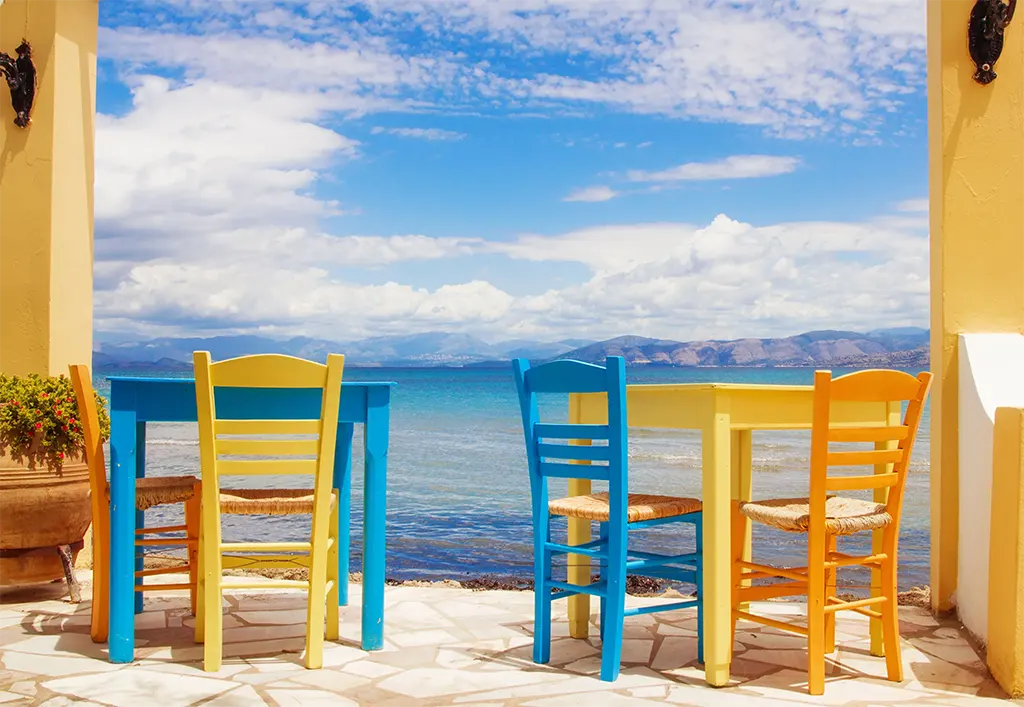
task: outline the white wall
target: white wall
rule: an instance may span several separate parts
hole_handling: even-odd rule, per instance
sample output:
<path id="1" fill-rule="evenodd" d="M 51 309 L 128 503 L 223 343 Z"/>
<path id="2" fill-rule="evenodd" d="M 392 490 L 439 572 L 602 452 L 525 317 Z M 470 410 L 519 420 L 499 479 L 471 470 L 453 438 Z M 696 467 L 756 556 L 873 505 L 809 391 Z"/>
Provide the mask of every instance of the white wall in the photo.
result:
<path id="1" fill-rule="evenodd" d="M 959 336 L 959 557 L 957 586 L 955 601 L 960 618 L 966 628 L 983 642 L 987 641 L 989 545 L 991 506 L 993 433 L 996 408 L 1004 406 L 1024 407 L 1024 336 L 1017 334 L 968 334 Z"/>

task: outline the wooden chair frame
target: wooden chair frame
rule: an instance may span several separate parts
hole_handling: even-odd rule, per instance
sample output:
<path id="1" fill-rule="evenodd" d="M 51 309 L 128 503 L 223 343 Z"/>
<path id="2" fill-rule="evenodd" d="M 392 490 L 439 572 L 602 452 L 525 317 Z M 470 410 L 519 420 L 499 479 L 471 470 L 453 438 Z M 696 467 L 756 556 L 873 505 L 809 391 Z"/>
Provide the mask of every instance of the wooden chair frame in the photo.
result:
<path id="1" fill-rule="evenodd" d="M 209 352 L 199 351 L 194 354 L 197 405 L 203 485 L 200 542 L 199 601 L 195 640 L 204 643 L 204 671 L 219 671 L 223 660 L 221 596 L 224 589 L 267 587 L 304 589 L 308 592 L 305 666 L 313 670 L 322 666 L 324 638 L 336 640 L 339 632 L 338 496 L 332 488 L 344 355 L 329 354 L 326 365 L 278 354 L 253 355 L 212 363 Z M 309 542 L 222 542 L 220 476 L 254 474 L 306 474 L 314 476 L 312 519 Z M 321 410 L 319 419 L 297 419 L 286 410 L 280 410 L 281 419 L 223 420 L 216 416 L 215 389 L 228 388 L 300 388 L 321 390 Z M 240 556 L 252 556 L 246 567 L 279 566 L 300 560 L 309 567 L 309 580 L 253 580 L 223 577 L 223 559 Z M 314 435 L 316 439 L 284 439 L 267 435 Z"/>
<path id="2" fill-rule="evenodd" d="M 532 368 L 525 358 L 513 362 L 521 409 L 530 475 L 534 538 L 535 606 L 534 662 L 545 665 L 550 659 L 551 631 L 551 602 L 582 593 L 599 597 L 602 646 L 601 680 L 614 681 L 620 672 L 624 617 L 696 607 L 698 616 L 698 658 L 703 661 L 702 511 L 628 523 L 628 461 L 625 366 L 623 357 L 608 357 L 605 367 L 569 360 L 554 361 Z M 548 478 L 585 478 L 609 482 L 608 522 L 600 522 L 599 539 L 574 547 L 551 540 Z M 606 392 L 608 401 L 608 425 L 542 423 L 539 418 L 537 393 L 591 393 Z M 679 522 L 695 525 L 696 545 L 694 552 L 670 556 L 628 550 L 627 534 L 629 530 Z M 627 570 L 633 574 L 690 583 L 696 586 L 697 599 L 638 608 L 625 608 Z M 557 555 L 580 554 L 601 561 L 601 580 L 584 586 L 552 579 L 552 560 Z M 554 439 L 569 444 L 553 444 Z"/>
<path id="3" fill-rule="evenodd" d="M 98 643 L 106 642 L 109 630 L 110 596 L 110 508 L 106 467 L 95 396 L 89 366 L 72 364 L 69 368 L 83 431 L 86 461 L 89 469 L 93 541 L 93 586 L 91 610 L 91 639 Z M 136 573 L 135 592 L 140 593 L 155 590 L 189 590 L 192 614 L 197 612 L 197 588 L 199 525 L 201 482 L 197 479 L 192 488 L 192 497 L 184 501 L 185 525 L 139 528 L 136 532 L 136 552 L 144 552 L 146 547 L 163 547 L 186 546 L 188 560 L 183 564 L 161 568 L 139 569 Z M 181 572 L 189 573 L 189 583 L 145 584 L 142 578 Z M 164 535 L 183 532 L 185 536 L 150 538 L 144 536 L 157 534 Z"/>
<path id="4" fill-rule="evenodd" d="M 903 681 L 898 628 L 897 584 L 897 548 L 904 493 L 911 454 L 933 375 L 925 371 L 916 376 L 896 370 L 865 370 L 833 379 L 830 371 L 815 372 L 810 468 L 808 558 L 806 567 L 775 567 L 743 560 L 742 553 L 748 520 L 740 511 L 741 502 L 734 505 L 732 534 L 733 542 L 732 612 L 734 637 L 738 618 L 808 636 L 808 688 L 811 695 L 824 694 L 825 655 L 835 651 L 835 614 L 846 609 L 882 621 L 888 679 Z M 836 534 L 827 530 L 825 506 L 830 492 L 885 489 L 884 509 L 891 519 L 882 532 L 882 552 L 859 556 L 836 552 Z M 901 425 L 846 427 L 830 425 L 830 408 L 837 401 L 874 402 L 907 402 L 907 408 Z M 740 609 L 746 602 L 794 595 L 807 595 L 807 627 L 759 616 Z M 838 568 L 860 566 L 880 571 L 881 585 L 878 595 L 846 602 L 835 596 Z M 889 469 L 884 473 L 865 475 L 829 475 L 830 467 L 862 465 Z M 864 451 L 831 451 L 830 443 L 873 443 L 875 448 Z M 753 579 L 782 579 L 786 582 L 751 587 Z"/>

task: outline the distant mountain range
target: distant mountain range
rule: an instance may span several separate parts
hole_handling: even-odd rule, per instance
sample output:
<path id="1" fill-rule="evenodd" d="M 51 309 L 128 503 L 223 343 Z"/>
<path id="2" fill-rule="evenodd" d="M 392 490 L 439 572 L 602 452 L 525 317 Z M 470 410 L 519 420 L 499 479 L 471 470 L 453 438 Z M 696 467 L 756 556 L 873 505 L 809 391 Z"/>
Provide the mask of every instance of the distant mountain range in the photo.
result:
<path id="1" fill-rule="evenodd" d="M 691 341 L 683 342 L 626 335 L 599 342 L 577 339 L 554 341 L 512 340 L 491 344 L 470 335 L 437 332 L 369 338 L 345 343 L 302 337 L 280 340 L 250 335 L 201 338 L 161 338 L 140 342 L 103 343 L 94 354 L 93 367 L 106 371 L 146 368 L 165 370 L 190 369 L 193 350 L 209 350 L 215 360 L 256 353 L 280 353 L 323 361 L 329 352 L 343 352 L 351 366 L 499 366 L 518 356 L 540 361 L 556 358 L 569 358 L 598 363 L 610 355 L 623 355 L 629 365 L 702 366 L 815 366 L 825 364 L 841 367 L 883 366 L 927 366 L 929 333 L 926 329 L 907 327 L 861 333 L 849 331 L 816 331 L 783 338 Z"/>

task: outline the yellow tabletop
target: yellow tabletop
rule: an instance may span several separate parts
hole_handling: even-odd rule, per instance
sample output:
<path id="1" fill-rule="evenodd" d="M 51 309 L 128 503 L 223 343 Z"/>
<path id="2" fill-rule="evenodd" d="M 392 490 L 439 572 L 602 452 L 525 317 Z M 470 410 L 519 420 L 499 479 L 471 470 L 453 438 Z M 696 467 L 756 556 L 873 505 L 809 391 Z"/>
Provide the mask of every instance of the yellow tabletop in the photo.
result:
<path id="1" fill-rule="evenodd" d="M 731 628 L 731 500 L 751 500 L 751 447 L 753 430 L 796 430 L 812 428 L 813 386 L 700 383 L 696 384 L 627 385 L 628 424 L 632 427 L 700 430 L 702 434 L 702 486 L 704 554 L 704 628 L 706 681 L 715 686 L 725 685 L 729 681 Z M 899 424 L 901 410 L 898 404 L 870 403 L 845 403 L 832 411 L 833 424 Z M 604 394 L 571 394 L 569 420 L 573 423 L 607 423 L 607 405 Z M 589 595 L 581 594 L 569 598 L 570 635 L 582 639 L 588 636 L 590 612 Z M 586 585 L 590 580 L 589 557 L 572 555 L 569 564 L 569 582 Z M 590 541 L 590 521 L 569 518 L 569 543 L 574 545 Z M 872 654 L 883 655 L 879 621 L 871 620 Z M 574 479 L 569 482 L 570 496 L 591 493 L 590 480 Z M 745 524 L 745 558 L 750 558 L 750 523 Z M 881 584 L 873 577 L 872 587 Z"/>

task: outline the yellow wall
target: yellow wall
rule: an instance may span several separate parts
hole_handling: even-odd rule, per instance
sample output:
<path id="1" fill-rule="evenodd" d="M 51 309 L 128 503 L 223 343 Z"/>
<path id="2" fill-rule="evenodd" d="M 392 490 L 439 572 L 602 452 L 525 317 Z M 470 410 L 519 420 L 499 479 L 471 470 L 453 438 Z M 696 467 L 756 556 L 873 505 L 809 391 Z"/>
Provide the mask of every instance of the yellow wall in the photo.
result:
<path id="1" fill-rule="evenodd" d="M 31 42 L 38 81 L 32 124 L 25 130 L 13 125 L 14 114 L 5 84 L 0 97 L 0 371 L 12 374 L 66 374 L 68 363 L 91 363 L 92 339 L 93 184 L 98 0 L 5 0 L 0 7 L 0 49 L 13 55 L 23 35 Z"/>
<path id="2" fill-rule="evenodd" d="M 989 563 L 989 603 L 987 661 L 990 671 L 1004 689 L 1014 697 L 1024 696 L 1024 410 L 1015 408 L 1001 408 L 996 411 L 993 447 L 992 529 Z"/>
<path id="3" fill-rule="evenodd" d="M 975 0 L 928 0 L 928 85 L 930 162 L 932 371 L 936 376 L 931 408 L 932 576 L 931 580 L 933 608 L 950 610 L 952 594 L 956 588 L 958 557 L 958 417 L 957 336 L 962 333 L 1024 332 L 1024 108 L 1024 22 L 1020 16 L 1007 30 L 1004 50 L 995 68 L 999 78 L 986 87 L 973 82 L 974 67 L 967 50 L 968 19 Z"/>

